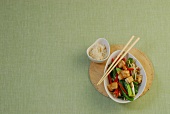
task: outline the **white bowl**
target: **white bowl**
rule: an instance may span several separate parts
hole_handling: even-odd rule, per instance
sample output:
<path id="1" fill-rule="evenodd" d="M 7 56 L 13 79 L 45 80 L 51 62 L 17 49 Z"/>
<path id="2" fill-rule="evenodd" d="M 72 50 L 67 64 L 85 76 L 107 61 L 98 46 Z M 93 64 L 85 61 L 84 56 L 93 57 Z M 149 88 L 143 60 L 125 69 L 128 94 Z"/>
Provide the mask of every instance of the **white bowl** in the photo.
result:
<path id="1" fill-rule="evenodd" d="M 94 62 L 97 63 L 102 63 L 107 60 L 110 54 L 110 46 L 108 42 L 105 38 L 100 38 L 98 39 L 88 48 L 86 52 L 89 59 Z M 103 60 L 99 60 L 92 58 L 89 54 L 90 51 L 94 46 L 96 44 L 98 43 L 106 46 L 107 53 L 105 58 Z"/>
<path id="2" fill-rule="evenodd" d="M 134 100 L 136 100 L 143 92 L 145 88 L 147 80 L 146 74 L 144 69 L 140 62 L 131 54 L 129 52 L 126 56 L 126 57 L 131 58 L 132 58 L 136 61 L 136 65 L 140 68 L 140 73 L 143 77 L 142 78 L 142 82 L 139 87 L 138 92 L 135 97 Z M 113 100 L 119 103 L 128 103 L 132 101 L 124 100 L 123 100 L 119 98 L 114 97 L 110 92 L 107 87 L 108 84 L 109 86 L 109 82 L 107 77 L 104 81 L 104 87 L 106 91 L 106 92 L 112 100 Z M 112 58 L 116 58 L 116 57 L 120 52 L 122 50 L 118 50 L 114 52 L 113 52 L 108 59 L 106 64 L 105 67 L 104 72 L 105 72 L 109 64 L 111 63 L 112 59 Z"/>

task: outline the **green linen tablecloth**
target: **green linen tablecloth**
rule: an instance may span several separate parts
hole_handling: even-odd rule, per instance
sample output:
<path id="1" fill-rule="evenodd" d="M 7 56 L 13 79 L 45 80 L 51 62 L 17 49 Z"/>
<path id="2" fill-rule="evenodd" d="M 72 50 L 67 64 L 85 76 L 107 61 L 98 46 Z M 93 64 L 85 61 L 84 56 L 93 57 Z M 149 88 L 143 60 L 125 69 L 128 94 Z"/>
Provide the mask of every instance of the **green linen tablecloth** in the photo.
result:
<path id="1" fill-rule="evenodd" d="M 167 0 L 47 0 L 1 0 L 0 3 L 0 114 L 112 114 L 166 114 L 170 113 L 170 72 L 170 64 L 169 59 L 170 55 L 169 51 L 170 47 L 170 2 Z M 91 84 L 88 72 L 90 62 L 86 55 L 86 49 L 97 39 L 103 37 L 107 39 L 110 44 L 125 44 L 133 34 L 134 35 L 138 36 L 142 39 L 134 46 L 146 54 L 153 64 L 155 72 L 153 83 L 149 91 L 143 96 L 134 102 L 127 104 L 119 104 L 100 94 Z"/>

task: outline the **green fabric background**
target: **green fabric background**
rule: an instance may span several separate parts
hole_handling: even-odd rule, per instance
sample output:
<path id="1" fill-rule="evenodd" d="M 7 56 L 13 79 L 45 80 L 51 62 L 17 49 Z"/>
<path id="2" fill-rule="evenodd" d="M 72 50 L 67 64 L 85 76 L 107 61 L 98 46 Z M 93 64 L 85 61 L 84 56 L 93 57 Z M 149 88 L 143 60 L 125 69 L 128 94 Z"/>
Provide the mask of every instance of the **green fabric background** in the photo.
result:
<path id="1" fill-rule="evenodd" d="M 169 77 L 170 64 L 169 59 L 170 39 L 170 2 L 167 0 L 47 0 L 1 0 L 0 3 L 0 114 L 104 114 L 145 114 L 166 114 L 170 113 L 170 100 Z M 153 83 L 149 91 L 143 96 L 134 102 L 127 104 L 119 104 L 100 94 L 93 86 L 90 81 L 88 71 L 90 62 L 86 55 L 86 49 L 97 39 L 104 36 L 109 42 L 111 44 L 125 44 L 132 35 L 140 36 L 141 40 L 134 46 L 146 54 L 152 62 L 154 67 L 155 73 Z"/>

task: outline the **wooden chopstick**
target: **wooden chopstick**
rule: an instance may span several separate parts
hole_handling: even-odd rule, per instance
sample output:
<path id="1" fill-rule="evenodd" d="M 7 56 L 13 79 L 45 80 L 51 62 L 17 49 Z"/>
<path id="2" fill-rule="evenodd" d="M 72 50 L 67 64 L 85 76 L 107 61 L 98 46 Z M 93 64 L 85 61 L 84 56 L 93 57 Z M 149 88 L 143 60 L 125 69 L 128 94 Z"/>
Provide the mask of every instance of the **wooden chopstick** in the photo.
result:
<path id="1" fill-rule="evenodd" d="M 102 78 L 104 77 L 104 76 L 109 74 L 108 71 L 110 70 L 117 60 L 122 54 L 127 47 L 133 39 L 134 37 L 133 35 L 124 47 L 116 58 L 110 66 L 106 71 Z M 100 82 L 100 81 L 99 80 L 99 82 Z"/>
<path id="2" fill-rule="evenodd" d="M 134 38 L 134 36 L 132 36 L 128 43 L 125 46 L 122 51 L 120 52 L 120 54 L 118 55 L 119 57 L 118 57 L 114 60 L 114 63 L 109 67 L 110 70 L 107 70 L 106 73 L 103 75 L 103 77 L 99 80 L 99 82 L 97 83 L 97 85 L 101 84 L 101 83 L 123 58 L 130 50 L 139 41 L 140 38 L 138 37 L 135 41 L 129 48 L 129 49 L 127 49 L 127 51 L 121 57 L 120 56 L 124 51 L 129 44 L 132 40 Z M 117 61 L 118 58 L 120 57 L 120 59 Z M 117 61 L 117 62 L 116 61 Z M 116 62 L 116 63 L 115 62 Z M 115 64 L 114 63 L 115 63 Z M 114 65 L 114 66 L 113 65 Z M 113 66 L 113 67 L 112 66 Z"/>

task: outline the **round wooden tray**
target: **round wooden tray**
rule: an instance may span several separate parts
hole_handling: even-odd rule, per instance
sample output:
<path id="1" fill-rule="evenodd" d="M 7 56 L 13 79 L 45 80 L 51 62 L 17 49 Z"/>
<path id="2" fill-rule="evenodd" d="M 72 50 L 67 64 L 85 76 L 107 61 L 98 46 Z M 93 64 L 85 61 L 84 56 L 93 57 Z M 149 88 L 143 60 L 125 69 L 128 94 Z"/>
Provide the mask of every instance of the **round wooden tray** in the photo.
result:
<path id="1" fill-rule="evenodd" d="M 144 91 L 141 95 L 141 96 L 145 94 L 150 88 L 154 77 L 154 70 L 151 62 L 145 54 L 139 50 L 135 48 L 132 48 L 130 51 L 131 54 L 137 58 L 140 63 L 141 63 L 145 70 L 147 78 L 147 83 Z M 105 60 L 105 62 L 100 64 L 98 63 L 91 62 L 90 65 L 89 70 L 89 74 L 92 85 L 93 84 L 97 91 L 98 91 L 105 96 L 108 97 L 108 96 L 104 88 L 104 86 L 103 82 L 99 85 L 97 86 L 98 81 L 100 80 L 104 73 L 104 69 L 106 62 Z M 110 48 L 110 53 L 114 52 L 114 51 L 123 49 L 124 46 L 122 45 L 111 45 Z"/>

